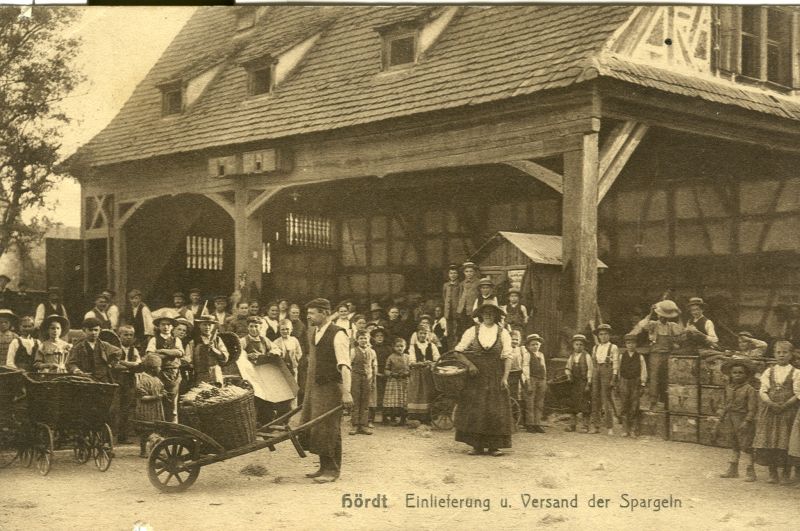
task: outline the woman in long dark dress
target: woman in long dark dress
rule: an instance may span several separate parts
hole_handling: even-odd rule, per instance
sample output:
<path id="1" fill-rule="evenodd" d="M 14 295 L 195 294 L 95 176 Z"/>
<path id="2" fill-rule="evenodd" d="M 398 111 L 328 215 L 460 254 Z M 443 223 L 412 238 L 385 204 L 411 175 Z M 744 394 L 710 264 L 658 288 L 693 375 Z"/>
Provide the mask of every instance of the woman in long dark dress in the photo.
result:
<path id="1" fill-rule="evenodd" d="M 505 312 L 494 303 L 487 303 L 476 309 L 473 316 L 479 319 L 480 323 L 467 329 L 455 349 L 457 356 L 469 367 L 469 376 L 457 402 L 454 423 L 456 431 L 455 440 L 472 446 L 469 455 L 481 455 L 487 453 L 493 456 L 504 455 L 500 448 L 510 448 L 513 425 L 508 380 L 511 363 L 511 336 L 499 323 Z"/>

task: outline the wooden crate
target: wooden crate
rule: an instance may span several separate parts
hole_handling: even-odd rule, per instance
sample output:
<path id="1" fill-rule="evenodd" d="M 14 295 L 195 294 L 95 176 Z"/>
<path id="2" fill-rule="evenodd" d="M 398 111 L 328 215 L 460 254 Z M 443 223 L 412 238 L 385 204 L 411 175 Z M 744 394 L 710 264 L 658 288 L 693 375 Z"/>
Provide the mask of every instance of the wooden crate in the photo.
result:
<path id="1" fill-rule="evenodd" d="M 689 385 L 697 385 L 699 382 L 699 372 L 700 364 L 698 356 L 682 356 L 670 355 L 668 362 L 668 381 L 670 384 Z"/>
<path id="2" fill-rule="evenodd" d="M 727 429 L 720 429 L 718 436 L 715 441 L 713 435 L 716 427 L 720 421 L 720 417 L 714 416 L 700 416 L 698 425 L 699 439 L 700 444 L 727 448 L 732 448 L 732 433 Z"/>
<path id="3" fill-rule="evenodd" d="M 699 386 L 695 384 L 690 385 L 668 384 L 668 410 L 670 413 L 687 414 L 698 414 L 700 409 L 699 404 Z"/>
<path id="4" fill-rule="evenodd" d="M 699 417 L 696 415 L 682 415 L 669 413 L 669 428 L 670 426 L 669 436 L 671 441 L 697 443 L 699 442 Z"/>
<path id="5" fill-rule="evenodd" d="M 725 387 L 721 386 L 701 386 L 700 391 L 700 414 L 703 415 L 713 416 L 721 414 L 724 407 L 725 391 Z"/>
<path id="6" fill-rule="evenodd" d="M 700 361 L 699 370 L 699 383 L 702 385 L 709 385 L 722 386 L 726 385 L 728 381 L 726 376 L 722 373 L 721 369 L 724 359 L 720 357 L 715 357 L 712 359 L 707 359 Z"/>
<path id="7" fill-rule="evenodd" d="M 639 419 L 639 434 L 648 436 L 659 437 L 665 440 L 668 439 L 669 432 L 668 413 L 664 412 L 659 412 L 641 411 Z"/>

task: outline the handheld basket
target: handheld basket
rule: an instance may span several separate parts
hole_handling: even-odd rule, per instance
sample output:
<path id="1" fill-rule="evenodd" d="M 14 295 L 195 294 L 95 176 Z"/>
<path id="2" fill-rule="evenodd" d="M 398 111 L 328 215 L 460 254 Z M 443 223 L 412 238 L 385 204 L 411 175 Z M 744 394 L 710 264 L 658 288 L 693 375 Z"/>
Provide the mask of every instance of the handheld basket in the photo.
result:
<path id="1" fill-rule="evenodd" d="M 255 407 L 253 391 L 248 389 L 246 394 L 228 401 L 209 404 L 200 403 L 195 405 L 196 420 L 198 424 L 196 428 L 205 433 L 221 444 L 227 451 L 244 446 L 255 441 L 257 432 Z"/>
<path id="2" fill-rule="evenodd" d="M 452 359 L 441 359 L 434 364 L 432 372 L 434 385 L 437 391 L 448 397 L 454 398 L 458 396 L 466 384 L 468 374 L 466 364 L 458 360 Z"/>

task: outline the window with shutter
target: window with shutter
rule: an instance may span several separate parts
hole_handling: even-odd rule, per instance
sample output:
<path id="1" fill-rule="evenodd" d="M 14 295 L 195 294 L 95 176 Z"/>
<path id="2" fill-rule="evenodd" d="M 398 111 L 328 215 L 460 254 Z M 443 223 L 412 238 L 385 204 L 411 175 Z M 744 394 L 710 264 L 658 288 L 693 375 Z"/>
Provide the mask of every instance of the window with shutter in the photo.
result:
<path id="1" fill-rule="evenodd" d="M 718 61 L 718 70 L 722 73 L 734 76 L 736 80 L 757 82 L 778 88 L 800 88 L 797 59 L 798 49 L 798 12 L 796 8 L 777 6 L 719 6 L 718 11 L 717 53 Z"/>

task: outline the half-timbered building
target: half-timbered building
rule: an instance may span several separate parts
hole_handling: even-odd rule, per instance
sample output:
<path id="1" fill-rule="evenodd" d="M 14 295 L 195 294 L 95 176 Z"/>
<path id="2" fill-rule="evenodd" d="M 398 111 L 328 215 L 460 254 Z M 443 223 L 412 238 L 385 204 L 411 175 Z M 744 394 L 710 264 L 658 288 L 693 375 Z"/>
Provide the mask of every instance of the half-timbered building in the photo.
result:
<path id="1" fill-rule="evenodd" d="M 497 230 L 563 236 L 561 309 L 575 328 L 589 322 L 599 308 L 617 319 L 670 288 L 680 297 L 704 295 L 723 324 L 759 326 L 777 335 L 781 325 L 778 305 L 800 296 L 800 57 L 800 11 L 787 6 L 532 6 L 409 6 L 397 7 L 283 6 L 198 9 L 108 126 L 69 160 L 82 185 L 85 251 L 86 291 L 111 283 L 118 293 L 136 287 L 155 300 L 175 289 L 198 285 L 208 292 L 243 291 L 303 300 L 320 295 L 380 299 L 407 292 L 437 294 L 446 264 L 467 259 Z M 609 267 L 598 277 L 598 257 Z"/>

